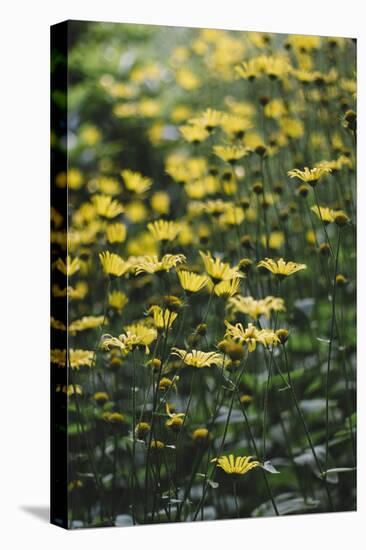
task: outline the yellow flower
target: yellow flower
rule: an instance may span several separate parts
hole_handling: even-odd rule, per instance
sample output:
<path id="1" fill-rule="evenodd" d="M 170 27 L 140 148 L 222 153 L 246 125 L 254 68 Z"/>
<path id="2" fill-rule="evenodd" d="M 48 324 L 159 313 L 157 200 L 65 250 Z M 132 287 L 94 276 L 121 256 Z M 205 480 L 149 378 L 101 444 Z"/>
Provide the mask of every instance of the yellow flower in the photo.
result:
<path id="1" fill-rule="evenodd" d="M 274 231 L 270 233 L 268 240 L 268 244 L 270 249 L 275 250 L 280 248 L 282 247 L 285 241 L 285 237 L 283 232 L 279 231 Z M 266 245 L 267 237 L 268 236 L 264 235 L 262 237 L 262 242 L 264 246 Z"/>
<path id="2" fill-rule="evenodd" d="M 207 440 L 209 436 L 209 430 L 206 428 L 198 428 L 194 430 L 192 434 L 192 438 L 196 441 L 199 442 Z"/>
<path id="3" fill-rule="evenodd" d="M 97 144 L 100 140 L 101 138 L 101 134 L 99 130 L 95 126 L 89 125 L 85 125 L 80 132 L 80 137 L 83 142 L 88 146 L 93 146 Z"/>
<path id="4" fill-rule="evenodd" d="M 245 474 L 254 468 L 260 466 L 260 461 L 252 460 L 253 456 L 235 457 L 232 453 L 228 456 L 221 456 L 212 460 L 211 462 L 216 462 L 218 467 L 224 470 L 224 472 L 228 474 L 243 475 Z"/>
<path id="5" fill-rule="evenodd" d="M 69 397 L 76 394 L 78 395 L 82 395 L 83 393 L 82 387 L 80 385 L 74 384 L 64 385 L 58 384 L 56 387 L 56 391 L 57 393 L 61 392 L 67 394 Z"/>
<path id="6" fill-rule="evenodd" d="M 318 217 L 322 221 L 326 224 L 334 222 L 337 222 L 337 220 L 340 216 L 344 217 L 345 222 L 349 221 L 349 219 L 345 213 L 341 210 L 333 210 L 327 207 L 323 207 L 314 205 L 310 208 Z"/>
<path id="7" fill-rule="evenodd" d="M 171 254 L 165 254 L 160 261 L 156 255 L 150 256 L 144 256 L 135 266 L 135 274 L 137 275 L 144 272 L 151 273 L 155 273 L 161 271 L 169 271 L 178 265 L 186 261 L 186 257 L 182 254 L 173 255 Z"/>
<path id="8" fill-rule="evenodd" d="M 213 258 L 210 252 L 206 253 L 199 251 L 199 253 L 202 259 L 207 273 L 211 278 L 214 284 L 216 284 L 221 281 L 225 281 L 233 279 L 240 277 L 244 277 L 244 275 L 240 273 L 237 267 L 232 268 L 229 264 L 223 262 L 218 258 Z"/>
<path id="9" fill-rule="evenodd" d="M 206 131 L 210 132 L 220 125 L 222 118 L 222 113 L 213 109 L 207 108 L 199 117 L 188 120 L 190 124 L 203 127 Z"/>
<path id="10" fill-rule="evenodd" d="M 156 191 L 151 197 L 150 201 L 152 209 L 159 214 L 168 214 L 170 207 L 170 199 L 169 194 L 163 191 Z"/>
<path id="11" fill-rule="evenodd" d="M 111 347 L 120 349 L 120 350 L 123 355 L 127 355 L 134 347 L 145 346 L 145 353 L 149 353 L 149 345 L 157 338 L 157 332 L 155 328 L 147 326 L 141 323 L 137 323 L 125 327 L 125 332 L 118 336 L 118 338 L 112 336 L 108 334 L 103 335 L 101 345 L 102 349 L 109 351 Z"/>
<path id="12" fill-rule="evenodd" d="M 183 121 L 188 119 L 191 114 L 191 111 L 189 107 L 185 105 L 178 105 L 173 108 L 173 109 L 170 114 L 171 120 L 175 123 L 179 123 Z"/>
<path id="13" fill-rule="evenodd" d="M 66 349 L 61 350 L 59 349 L 52 349 L 51 352 L 51 362 L 61 367 L 65 367 L 67 363 L 71 369 L 79 370 L 78 369 L 83 366 L 91 367 L 93 366 L 94 352 L 93 350 L 70 349 L 68 354 Z"/>
<path id="14" fill-rule="evenodd" d="M 181 358 L 181 359 L 186 365 L 191 366 L 197 368 L 210 367 L 213 365 L 222 365 L 223 356 L 219 353 L 215 352 L 205 352 L 197 350 L 193 350 L 189 352 L 175 347 L 172 347 L 172 355 L 175 355 Z"/>
<path id="15" fill-rule="evenodd" d="M 226 329 L 225 338 L 232 338 L 232 339 L 248 346 L 248 352 L 254 352 L 258 343 L 266 346 L 273 345 L 277 345 L 280 341 L 278 337 L 274 331 L 270 329 L 259 329 L 250 322 L 245 330 L 241 322 L 234 325 L 225 320 Z"/>
<path id="16" fill-rule="evenodd" d="M 217 216 L 227 211 L 228 207 L 229 207 L 233 204 L 224 201 L 221 199 L 217 199 L 213 200 L 208 200 L 204 202 L 198 204 L 202 205 L 202 210 L 212 215 L 213 216 Z"/>
<path id="17" fill-rule="evenodd" d="M 125 187 L 130 191 L 132 191 L 137 194 L 141 194 L 149 190 L 152 184 L 152 180 L 150 178 L 142 176 L 139 172 L 135 172 L 128 169 L 121 171 L 121 175 L 124 181 Z"/>
<path id="18" fill-rule="evenodd" d="M 189 91 L 197 89 L 201 84 L 199 77 L 193 73 L 193 72 L 186 68 L 182 68 L 177 71 L 176 76 L 176 80 L 178 85 L 182 87 L 185 90 Z"/>
<path id="19" fill-rule="evenodd" d="M 328 174 L 332 172 L 332 170 L 329 166 L 325 165 L 321 165 L 310 169 L 306 166 L 303 171 L 298 169 L 294 169 L 287 172 L 288 175 L 292 178 L 296 178 L 312 186 L 315 186 L 318 181 L 323 177 Z"/>
<path id="20" fill-rule="evenodd" d="M 114 224 L 109 224 L 106 229 L 106 234 L 108 242 L 112 244 L 115 243 L 120 243 L 125 241 L 126 237 L 126 227 L 124 224 L 120 223 L 116 223 Z"/>
<path id="21" fill-rule="evenodd" d="M 67 184 L 70 189 L 78 190 L 83 185 L 84 181 L 84 179 L 82 174 L 79 169 L 74 168 L 70 168 L 67 173 Z"/>
<path id="22" fill-rule="evenodd" d="M 157 329 L 161 331 L 170 329 L 173 323 L 177 317 L 177 313 L 173 312 L 168 309 L 163 310 L 162 308 L 156 305 L 152 305 L 149 309 L 147 313 L 153 317 L 154 324 Z"/>
<path id="23" fill-rule="evenodd" d="M 288 42 L 295 50 L 304 51 L 308 52 L 319 48 L 321 44 L 321 39 L 319 36 L 299 35 L 294 34 L 289 36 Z"/>
<path id="24" fill-rule="evenodd" d="M 104 320 L 104 316 L 102 315 L 100 316 L 85 316 L 80 319 L 71 322 L 68 328 L 69 332 L 73 333 L 98 327 L 102 325 Z"/>
<path id="25" fill-rule="evenodd" d="M 232 297 L 238 293 L 241 281 L 239 277 L 236 278 L 222 281 L 214 286 L 213 288 L 216 295 L 225 299 Z"/>
<path id="26" fill-rule="evenodd" d="M 58 320 L 51 316 L 50 323 L 51 328 L 55 329 L 56 330 L 66 331 L 67 329 L 66 325 L 61 321 Z"/>
<path id="27" fill-rule="evenodd" d="M 126 421 L 125 420 L 124 416 L 120 413 L 116 412 L 111 412 L 107 411 L 102 414 L 103 421 L 104 420 L 109 423 L 116 424 L 122 424 Z"/>
<path id="28" fill-rule="evenodd" d="M 144 440 L 150 431 L 151 425 L 147 422 L 141 421 L 143 422 L 140 422 L 136 425 L 135 432 L 137 439 L 142 440 Z"/>
<path id="29" fill-rule="evenodd" d="M 287 117 L 283 117 L 285 118 L 281 118 L 279 124 L 280 128 L 286 137 L 297 139 L 303 136 L 304 132 L 304 125 L 302 121 L 298 119 Z"/>
<path id="30" fill-rule="evenodd" d="M 93 396 L 93 400 L 97 402 L 99 405 L 103 405 L 104 404 L 109 400 L 109 396 L 108 393 L 99 391 L 101 392 L 95 392 Z"/>
<path id="31" fill-rule="evenodd" d="M 108 305 L 119 312 L 123 311 L 122 310 L 126 305 L 129 301 L 129 300 L 125 293 L 115 290 L 108 294 Z"/>
<path id="32" fill-rule="evenodd" d="M 151 440 L 150 449 L 153 451 L 160 451 L 164 449 L 165 447 L 165 445 L 162 441 L 158 440 L 153 440 L 152 442 Z"/>
<path id="33" fill-rule="evenodd" d="M 293 274 L 308 267 L 304 264 L 300 264 L 293 262 L 285 262 L 282 257 L 276 261 L 272 259 L 266 258 L 265 260 L 261 260 L 257 265 L 257 267 L 262 267 L 268 270 L 272 273 L 280 277 L 285 277 Z"/>
<path id="34" fill-rule="evenodd" d="M 63 259 L 59 258 L 56 261 L 54 265 L 59 271 L 68 277 L 72 276 L 74 274 L 80 269 L 81 265 L 80 260 L 77 258 L 73 258 L 73 259 L 69 256 L 67 256 L 66 261 L 66 263 Z"/>
<path id="35" fill-rule="evenodd" d="M 275 346 L 279 344 L 280 342 L 280 338 L 278 332 L 280 331 L 274 331 L 270 329 L 262 329 L 261 331 L 260 338 L 260 342 L 265 346 Z"/>
<path id="36" fill-rule="evenodd" d="M 131 222 L 136 223 L 142 222 L 146 219 L 148 215 L 148 211 L 143 201 L 135 200 L 128 203 L 125 208 L 125 215 Z"/>
<path id="37" fill-rule="evenodd" d="M 225 335 L 225 338 L 230 338 L 241 343 L 245 343 L 248 347 L 248 351 L 251 352 L 255 351 L 257 343 L 260 342 L 260 335 L 261 331 L 250 322 L 246 330 L 240 322 L 232 326 L 229 322 L 225 320 L 225 324 L 227 328 Z"/>
<path id="38" fill-rule="evenodd" d="M 185 414 L 183 413 L 177 413 L 171 412 L 170 407 L 168 403 L 166 403 L 166 413 L 169 417 L 165 424 L 166 426 L 171 428 L 174 432 L 179 432 L 184 422 Z"/>
<path id="39" fill-rule="evenodd" d="M 284 311 L 285 309 L 283 299 L 270 296 L 263 299 L 257 300 L 250 296 L 245 296 L 237 295 L 230 298 L 229 303 L 235 312 L 242 313 L 250 316 L 252 319 L 257 320 L 262 315 L 269 318 L 271 311 Z"/>
<path id="40" fill-rule="evenodd" d="M 180 131 L 182 135 L 185 140 L 192 143 L 197 144 L 203 141 L 209 137 L 209 132 L 203 127 L 195 125 L 196 126 L 190 125 L 180 126 Z"/>
<path id="41" fill-rule="evenodd" d="M 223 213 L 219 218 L 219 224 L 223 226 L 239 226 L 243 221 L 245 216 L 244 211 L 241 207 L 237 206 L 233 206 L 229 205 L 229 206 Z"/>
<path id="42" fill-rule="evenodd" d="M 132 261 L 132 258 L 128 258 L 131 264 L 131 268 L 138 262 L 137 258 L 142 258 L 140 257 L 149 254 L 157 254 L 157 244 L 154 239 L 152 235 L 147 231 L 142 231 L 134 238 L 129 240 L 127 244 L 127 252 L 136 259 Z"/>
<path id="43" fill-rule="evenodd" d="M 253 397 L 251 395 L 247 394 L 243 394 L 240 398 L 240 402 L 243 404 L 248 404 L 252 402 L 253 401 Z"/>
<path id="44" fill-rule="evenodd" d="M 248 149 L 240 145 L 238 146 L 224 146 L 218 145 L 213 147 L 214 153 L 220 158 L 226 162 L 233 164 L 238 160 L 249 154 L 248 153 Z"/>
<path id="45" fill-rule="evenodd" d="M 179 226 L 176 222 L 172 221 L 158 220 L 148 224 L 147 227 L 150 232 L 156 240 L 165 242 L 169 241 L 173 241 L 177 236 L 180 230 Z"/>
<path id="46" fill-rule="evenodd" d="M 99 195 L 94 195 L 91 199 L 96 211 L 99 216 L 104 217 L 110 219 L 115 217 L 124 212 L 124 208 L 123 208 L 122 204 L 115 200 L 109 195 L 101 195 L 97 194 Z"/>
<path id="47" fill-rule="evenodd" d="M 265 105 L 264 109 L 264 113 L 266 117 L 271 118 L 278 119 L 280 118 L 287 113 L 287 109 L 283 99 L 279 98 L 276 98 L 271 100 Z"/>
<path id="48" fill-rule="evenodd" d="M 203 275 L 181 269 L 177 273 L 180 283 L 183 289 L 187 291 L 192 293 L 197 292 L 203 289 L 208 283 L 208 279 L 206 275 Z"/>
<path id="49" fill-rule="evenodd" d="M 252 80 L 258 77 L 264 76 L 268 76 L 270 79 L 283 78 L 289 73 L 291 67 L 287 58 L 285 55 L 270 56 L 264 55 L 252 58 L 248 61 L 241 64 L 235 67 L 236 74 L 241 78 Z"/>
<path id="50" fill-rule="evenodd" d="M 177 385 L 175 384 L 175 380 L 179 380 L 179 377 L 176 376 L 172 379 L 166 377 L 162 377 L 160 380 L 159 385 L 159 390 L 164 391 L 166 391 L 172 388 L 177 392 Z"/>
<path id="51" fill-rule="evenodd" d="M 106 251 L 99 254 L 99 258 L 103 268 L 105 274 L 110 275 L 115 277 L 119 277 L 125 275 L 128 271 L 132 265 L 127 261 L 124 260 L 117 254 Z"/>
<path id="52" fill-rule="evenodd" d="M 252 122 L 247 118 L 230 114 L 225 114 L 222 119 L 221 123 L 221 127 L 222 127 L 225 133 L 238 139 L 242 138 L 247 130 L 251 129 L 253 126 Z"/>
<path id="53" fill-rule="evenodd" d="M 116 179 L 117 178 L 104 176 L 97 179 L 98 190 L 101 194 L 112 195 L 117 195 L 121 193 L 121 187 L 120 182 Z"/>
<path id="54" fill-rule="evenodd" d="M 52 293 L 54 297 L 66 297 L 73 299 L 79 300 L 84 298 L 88 292 L 88 287 L 86 283 L 82 281 L 78 281 L 74 287 L 69 286 L 64 288 L 60 288 L 58 284 L 52 285 Z"/>

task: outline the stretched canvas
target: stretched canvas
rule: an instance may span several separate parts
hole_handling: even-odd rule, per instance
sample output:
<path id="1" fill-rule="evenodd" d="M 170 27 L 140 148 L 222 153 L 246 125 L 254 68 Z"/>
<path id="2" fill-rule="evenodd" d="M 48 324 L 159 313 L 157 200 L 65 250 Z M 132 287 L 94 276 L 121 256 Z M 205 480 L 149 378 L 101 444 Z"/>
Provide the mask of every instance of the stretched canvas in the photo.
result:
<path id="1" fill-rule="evenodd" d="M 356 43 L 348 38 L 95 22 L 67 21 L 51 28 L 51 295 L 52 523 L 70 529 L 351 511 L 356 509 Z"/>

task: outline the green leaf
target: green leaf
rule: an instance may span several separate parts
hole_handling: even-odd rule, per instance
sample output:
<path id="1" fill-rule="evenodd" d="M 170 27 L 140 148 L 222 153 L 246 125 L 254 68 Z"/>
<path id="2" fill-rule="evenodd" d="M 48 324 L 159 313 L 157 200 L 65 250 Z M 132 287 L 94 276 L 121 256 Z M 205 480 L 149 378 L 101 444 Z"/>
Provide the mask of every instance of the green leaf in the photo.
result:
<path id="1" fill-rule="evenodd" d="M 264 463 L 259 466 L 264 470 L 272 474 L 280 474 L 280 473 L 273 465 L 269 460 L 265 461 Z"/>
<path id="2" fill-rule="evenodd" d="M 334 468 L 326 470 L 323 474 L 325 478 L 325 475 L 336 473 L 341 473 L 345 472 L 354 471 L 356 470 L 356 467 L 341 467 L 337 468 Z"/>

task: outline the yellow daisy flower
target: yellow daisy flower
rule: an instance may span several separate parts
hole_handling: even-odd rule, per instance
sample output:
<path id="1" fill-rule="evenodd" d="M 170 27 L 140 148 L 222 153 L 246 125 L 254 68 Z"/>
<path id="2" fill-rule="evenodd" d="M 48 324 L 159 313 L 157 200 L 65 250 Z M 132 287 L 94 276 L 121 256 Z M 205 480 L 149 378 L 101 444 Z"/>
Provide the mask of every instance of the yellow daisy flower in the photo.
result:
<path id="1" fill-rule="evenodd" d="M 207 108 L 198 118 L 193 118 L 188 121 L 192 125 L 204 128 L 208 132 L 212 132 L 221 123 L 223 114 L 215 109 Z"/>
<path id="2" fill-rule="evenodd" d="M 167 330 L 171 328 L 173 323 L 178 315 L 176 312 L 171 311 L 168 309 L 163 309 L 157 305 L 152 305 L 149 309 L 147 313 L 152 316 L 155 327 L 160 331 Z"/>
<path id="3" fill-rule="evenodd" d="M 119 312 L 121 312 L 123 308 L 124 308 L 129 301 L 129 300 L 126 294 L 120 291 L 114 290 L 108 294 L 108 305 Z"/>
<path id="4" fill-rule="evenodd" d="M 238 267 L 232 267 L 228 264 L 223 262 L 218 258 L 213 258 L 210 252 L 206 253 L 199 251 L 199 253 L 203 261 L 205 269 L 207 273 L 211 278 L 214 284 L 216 284 L 221 281 L 225 281 L 237 278 L 244 277 L 243 273 L 240 273 Z"/>
<path id="5" fill-rule="evenodd" d="M 129 270 L 131 266 L 129 262 L 122 259 L 118 254 L 113 253 L 106 251 L 99 253 L 99 258 L 103 268 L 105 274 L 116 277 L 124 276 Z"/>
<path id="6" fill-rule="evenodd" d="M 219 468 L 221 468 L 226 473 L 230 475 L 234 474 L 237 475 L 243 475 L 245 474 L 254 468 L 260 466 L 260 461 L 252 460 L 253 456 L 235 457 L 232 453 L 228 456 L 221 456 L 217 458 L 212 459 L 211 462 L 215 462 Z"/>
<path id="7" fill-rule="evenodd" d="M 304 264 L 300 264 L 293 262 L 285 262 L 282 257 L 276 261 L 272 259 L 266 258 L 265 260 L 261 260 L 257 265 L 257 267 L 262 267 L 268 270 L 272 273 L 280 277 L 285 277 L 293 274 L 308 267 Z"/>
<path id="8" fill-rule="evenodd" d="M 150 256 L 144 256 L 140 261 L 136 263 L 135 268 L 135 274 L 138 275 L 143 272 L 150 273 L 155 273 L 161 271 L 169 271 L 174 268 L 178 265 L 186 261 L 186 257 L 182 254 L 173 255 L 171 254 L 165 254 L 160 261 L 156 255 Z"/>
<path id="9" fill-rule="evenodd" d="M 166 413 L 169 417 L 167 421 L 165 423 L 166 426 L 170 428 L 175 432 L 179 432 L 184 422 L 185 414 L 183 413 L 179 413 L 171 412 L 169 403 L 166 403 Z"/>
<path id="10" fill-rule="evenodd" d="M 230 298 L 229 303 L 234 312 L 241 313 L 248 315 L 253 319 L 256 320 L 263 314 L 268 319 L 272 311 L 285 311 L 284 301 L 282 298 L 278 298 L 271 296 L 269 296 L 263 299 L 257 300 L 250 296 L 245 296 L 237 295 Z"/>
<path id="11" fill-rule="evenodd" d="M 148 327 L 140 323 L 124 327 L 126 331 L 117 337 L 114 337 L 109 334 L 103 335 L 101 343 L 101 349 L 108 351 L 112 348 L 118 348 L 123 355 L 127 355 L 134 347 L 145 346 L 145 353 L 149 353 L 149 346 L 157 337 L 157 330 L 153 327 Z"/>
<path id="12" fill-rule="evenodd" d="M 203 127 L 196 125 L 185 125 L 180 127 L 180 131 L 184 139 L 189 142 L 196 144 L 200 143 L 209 137 L 209 132 Z"/>
<path id="13" fill-rule="evenodd" d="M 198 292 L 204 288 L 205 288 L 208 283 L 208 279 L 206 275 L 197 274 L 193 272 L 187 271 L 181 268 L 177 273 L 180 283 L 183 289 L 190 293 Z"/>
<path id="14" fill-rule="evenodd" d="M 205 352 L 193 349 L 189 353 L 185 350 L 174 347 L 172 349 L 172 355 L 178 356 L 186 365 L 197 368 L 210 367 L 213 365 L 222 365 L 223 356 L 219 353 L 215 352 Z"/>
<path id="15" fill-rule="evenodd" d="M 348 216 L 341 210 L 334 210 L 327 207 L 323 207 L 315 205 L 311 206 L 311 211 L 315 213 L 321 221 L 322 221 L 326 224 L 334 222 L 343 222 L 343 225 L 349 221 Z"/>
<path id="16" fill-rule="evenodd" d="M 214 292 L 217 296 L 222 298 L 227 299 L 234 296 L 238 293 L 240 286 L 241 278 L 236 278 L 222 281 L 213 287 Z"/>
<path id="17" fill-rule="evenodd" d="M 240 145 L 238 146 L 225 146 L 217 145 L 213 147 L 214 154 L 229 164 L 234 164 L 238 160 L 249 154 L 248 149 Z"/>
<path id="18" fill-rule="evenodd" d="M 110 244 L 124 242 L 126 238 L 126 227 L 124 224 L 120 223 L 116 223 L 114 224 L 109 224 L 106 229 L 106 235 L 107 239 Z"/>
<path id="19" fill-rule="evenodd" d="M 135 172 L 131 170 L 127 169 L 120 172 L 123 179 L 125 186 L 128 190 L 133 192 L 137 194 L 141 194 L 149 190 L 152 184 L 152 180 L 150 178 L 142 176 L 139 172 Z"/>
<path id="20" fill-rule="evenodd" d="M 70 323 L 68 329 L 70 333 L 78 332 L 98 327 L 102 325 L 104 320 L 104 316 L 103 315 L 99 316 L 85 316 Z"/>
<path id="21" fill-rule="evenodd" d="M 331 168 L 325 164 L 326 165 L 321 165 L 310 169 L 306 166 L 303 171 L 298 169 L 294 169 L 287 172 L 288 175 L 292 178 L 296 178 L 314 187 L 320 179 L 332 172 Z"/>
<path id="22" fill-rule="evenodd" d="M 108 195 L 98 195 L 93 196 L 91 200 L 95 208 L 96 212 L 99 216 L 104 217 L 110 219 L 114 218 L 125 211 L 121 203 Z"/>
<path id="23" fill-rule="evenodd" d="M 156 240 L 165 242 L 169 241 L 173 241 L 177 236 L 180 230 L 180 225 L 173 221 L 162 220 L 158 220 L 148 224 L 147 227 L 150 232 Z"/>
<path id="24" fill-rule="evenodd" d="M 70 349 L 68 354 L 66 349 L 61 350 L 59 349 L 52 349 L 51 352 L 51 363 L 55 364 L 61 367 L 65 367 L 67 363 L 71 369 L 79 370 L 78 369 L 84 366 L 91 367 L 93 366 L 94 352 L 93 350 Z"/>
<path id="25" fill-rule="evenodd" d="M 62 258 L 58 258 L 54 264 L 57 269 L 62 273 L 68 277 L 72 276 L 74 274 L 80 269 L 81 265 L 81 263 L 79 259 L 75 257 L 73 259 L 69 256 L 67 256 L 66 261 L 66 263 Z"/>

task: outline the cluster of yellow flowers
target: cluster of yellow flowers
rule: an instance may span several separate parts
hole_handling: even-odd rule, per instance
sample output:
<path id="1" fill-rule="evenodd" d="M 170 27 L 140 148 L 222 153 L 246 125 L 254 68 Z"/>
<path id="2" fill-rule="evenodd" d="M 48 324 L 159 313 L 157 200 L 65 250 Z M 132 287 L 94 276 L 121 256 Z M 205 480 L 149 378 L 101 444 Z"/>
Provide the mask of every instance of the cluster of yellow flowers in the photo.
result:
<path id="1" fill-rule="evenodd" d="M 236 481 L 243 474 L 253 490 L 261 491 L 259 502 L 269 502 L 270 513 L 279 513 L 269 479 L 273 469 L 267 462 L 273 448 L 296 464 L 286 441 L 295 433 L 294 453 L 306 444 L 316 454 L 309 428 L 301 436 L 305 422 L 290 375 L 310 355 L 306 365 L 317 364 L 317 376 L 325 359 L 320 341 L 333 342 L 336 334 L 339 346 L 328 345 L 328 367 L 346 345 L 340 332 L 353 316 L 336 310 L 336 292 L 343 292 L 342 309 L 354 290 L 354 186 L 356 123 L 353 44 L 352 40 L 191 29 L 187 44 L 179 44 L 173 30 L 167 31 L 171 46 L 158 54 L 156 30 L 128 27 L 138 46 L 121 52 L 118 39 L 103 49 L 102 63 L 95 48 L 92 62 L 84 45 L 79 47 L 96 71 L 91 83 L 100 105 L 76 133 L 77 147 L 70 151 L 69 170 L 56 174 L 55 188 L 68 191 L 68 215 L 52 205 L 52 295 L 55 306 L 51 323 L 55 337 L 50 359 L 60 378 L 54 390 L 69 401 L 72 473 L 91 471 L 99 501 L 81 516 L 96 513 L 101 524 L 130 509 L 133 523 L 203 518 L 208 501 L 216 507 L 214 477 L 227 474 L 234 484 L 237 510 L 248 510 L 247 491 L 237 494 Z M 328 424 L 320 435 L 324 411 L 317 425 L 317 442 L 326 446 L 325 472 L 329 465 L 329 386 L 323 396 L 323 378 L 307 388 L 303 383 L 307 398 L 324 398 Z M 280 420 L 284 436 L 271 446 L 269 425 Z M 88 485 L 86 477 L 72 480 L 69 491 L 81 494 Z M 152 42 L 152 56 L 142 56 L 140 31 Z M 310 492 L 322 495 L 322 470 Z M 352 366 L 345 354 L 342 359 L 349 384 Z M 219 506 L 216 514 L 231 518 L 234 513 Z M 198 481 L 201 485 L 198 500 L 190 490 Z M 124 494 L 130 501 L 122 506 L 115 494 Z M 295 467 L 289 491 L 300 474 Z M 336 63 L 338 54 L 351 63 Z M 262 473 L 266 483 L 254 485 Z M 334 432 L 339 414 L 333 414 Z M 288 395 L 296 406 L 285 404 Z M 74 506 L 71 516 L 80 518 Z M 285 424 L 280 416 L 287 409 Z M 330 509 L 327 499 L 321 509 Z"/>

